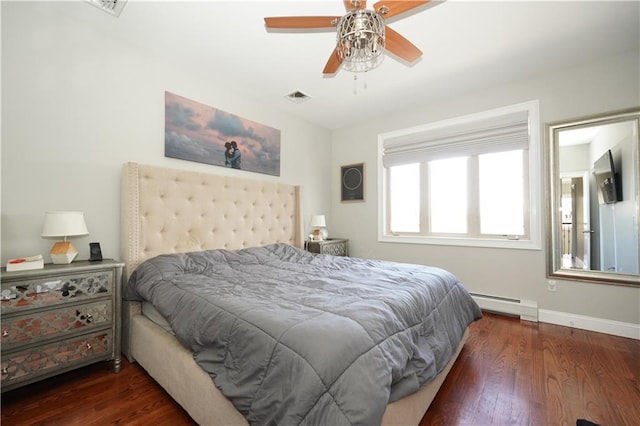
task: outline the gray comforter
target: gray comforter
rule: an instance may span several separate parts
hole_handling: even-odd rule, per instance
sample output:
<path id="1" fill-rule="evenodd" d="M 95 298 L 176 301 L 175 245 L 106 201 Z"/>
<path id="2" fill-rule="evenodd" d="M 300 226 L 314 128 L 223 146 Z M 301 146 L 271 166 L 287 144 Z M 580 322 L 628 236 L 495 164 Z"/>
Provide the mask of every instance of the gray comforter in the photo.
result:
<path id="1" fill-rule="evenodd" d="M 158 256 L 143 263 L 135 270 L 125 288 L 125 299 L 150 301 L 167 320 L 182 344 L 193 351 L 196 362 L 210 374 L 215 384 L 246 417 L 252 425 L 379 425 L 388 403 L 414 392 L 434 378 L 446 365 L 468 325 L 481 317 L 481 311 L 459 281 L 450 273 L 438 268 L 380 261 L 312 254 L 285 244 L 232 251 L 218 250 Z"/>

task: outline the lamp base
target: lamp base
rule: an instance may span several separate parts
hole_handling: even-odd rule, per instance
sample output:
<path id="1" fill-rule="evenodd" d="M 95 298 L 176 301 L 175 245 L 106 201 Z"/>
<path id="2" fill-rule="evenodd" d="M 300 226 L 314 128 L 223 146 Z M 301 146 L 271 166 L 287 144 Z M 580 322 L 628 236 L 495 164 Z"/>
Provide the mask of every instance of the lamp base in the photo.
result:
<path id="1" fill-rule="evenodd" d="M 50 252 L 52 263 L 57 264 L 68 264 L 72 262 L 78 254 L 78 252 L 74 245 L 70 242 L 56 242 L 53 246 Z"/>
<path id="2" fill-rule="evenodd" d="M 323 241 L 328 239 L 328 233 L 326 229 L 327 228 L 321 227 L 323 228 L 315 228 L 312 233 L 313 236 L 315 241 Z"/>

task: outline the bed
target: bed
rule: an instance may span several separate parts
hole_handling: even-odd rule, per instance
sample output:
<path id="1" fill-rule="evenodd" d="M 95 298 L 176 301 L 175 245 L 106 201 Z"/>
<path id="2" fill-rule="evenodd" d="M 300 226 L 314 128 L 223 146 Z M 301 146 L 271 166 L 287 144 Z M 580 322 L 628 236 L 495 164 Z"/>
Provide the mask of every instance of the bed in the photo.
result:
<path id="1" fill-rule="evenodd" d="M 318 282 L 325 292 L 348 293 L 346 297 L 354 297 L 365 290 L 355 285 L 350 291 L 349 270 L 358 270 L 361 276 L 369 271 L 384 271 L 385 277 L 398 275 L 400 270 L 417 266 L 313 254 L 303 251 L 303 229 L 299 187 L 271 181 L 262 181 L 126 163 L 122 172 L 121 236 L 125 275 L 138 286 L 135 291 L 125 285 L 128 300 L 123 301 L 123 352 L 130 362 L 137 362 L 201 425 L 247 425 L 246 395 L 231 394 L 226 384 L 220 385 L 230 397 L 225 396 L 212 379 L 221 380 L 221 370 L 206 372 L 200 365 L 208 366 L 221 355 L 200 349 L 201 336 L 196 339 L 198 343 L 188 349 L 181 328 L 193 334 L 191 326 L 176 327 L 174 314 L 167 311 L 166 302 L 153 306 L 136 292 L 144 293 L 147 284 L 149 299 L 153 293 L 171 294 L 173 284 L 181 292 L 190 282 L 177 284 L 173 270 L 187 271 L 189 275 L 208 280 L 227 274 L 233 278 L 240 268 L 255 275 L 241 278 L 242 282 L 269 281 L 279 294 L 280 286 L 296 287 L 278 278 L 280 271 L 271 276 L 256 267 L 293 269 L 293 275 L 306 277 L 306 282 Z M 248 416 L 252 424 L 300 423 L 313 424 L 337 422 L 347 424 L 379 423 L 386 425 L 417 425 L 420 421 L 463 347 L 467 334 L 466 325 L 481 316 L 478 306 L 471 302 L 464 327 L 450 335 L 445 360 L 425 385 L 374 404 L 362 411 L 368 400 L 352 402 L 353 396 L 367 391 L 345 385 L 320 392 L 323 396 L 330 395 L 329 408 L 324 409 L 320 399 L 312 402 L 309 417 L 269 417 L 251 412 Z M 296 295 L 292 300 L 260 303 L 271 294 L 254 296 L 250 316 L 276 305 L 288 305 L 298 300 L 305 300 L 305 306 L 296 305 L 293 312 L 314 311 L 336 322 L 331 330 L 349 328 L 348 324 L 361 321 L 353 316 L 345 323 L 343 317 L 356 315 L 351 306 L 336 317 L 337 308 L 328 306 L 336 297 L 321 299 L 315 294 Z M 355 362 L 374 350 L 373 346 L 356 353 L 339 376 L 356 375 L 360 387 L 376 388 L 376 398 L 383 400 L 376 386 L 366 385 L 369 373 L 351 369 L 368 362 Z M 237 308 L 236 289 L 253 293 L 254 287 L 235 284 L 224 291 L 231 304 L 218 306 L 225 315 Z M 300 375 L 309 364 L 316 375 L 319 364 L 338 365 L 317 356 L 299 361 L 283 361 L 302 365 Z M 271 399 L 253 405 L 267 404 L 262 413 L 276 412 L 274 392 L 285 392 L 291 384 L 265 392 Z M 234 375 L 246 372 L 262 361 L 233 360 L 241 367 Z M 286 342 L 287 351 L 298 357 L 300 353 L 317 349 L 296 348 L 297 343 Z M 269 342 L 275 332 L 262 325 L 271 321 L 258 319 L 259 333 L 266 333 Z M 263 335 L 242 335 L 244 340 L 254 343 L 246 352 L 257 352 L 255 344 Z M 218 296 L 191 296 L 191 300 L 206 299 L 208 304 L 218 305 Z M 170 269 L 157 274 L 164 287 L 146 279 L 165 266 Z M 394 304 L 390 302 L 370 299 L 381 311 Z M 378 367 L 370 380 L 389 380 Z M 274 382 L 264 370 L 256 370 L 264 382 Z M 357 346 L 358 336 L 344 340 L 346 346 Z M 255 381 L 255 376 L 246 375 L 237 380 L 243 383 Z M 306 318 L 298 322 L 319 324 L 328 340 L 323 324 Z M 392 329 L 384 342 L 402 334 Z M 365 339 L 378 331 L 358 331 Z M 248 322 L 246 309 L 241 309 L 243 323 Z M 313 331 L 302 329 L 301 333 L 310 338 Z M 182 300 L 186 293 L 178 293 L 173 300 Z M 223 321 L 214 325 L 213 330 L 222 329 Z M 383 363 L 391 363 L 391 350 Z M 407 389 L 417 385 L 406 379 Z M 411 274 L 423 274 L 423 269 L 412 270 Z M 277 373 L 276 362 L 267 365 Z M 306 395 L 306 391 L 294 390 L 293 394 Z M 333 353 L 338 351 L 339 344 L 332 344 Z M 224 287 L 225 282 L 217 282 L 217 289 Z M 278 317 L 292 318 L 279 311 Z M 340 333 L 332 333 L 340 343 Z M 330 275 L 322 275 L 326 269 L 331 269 Z M 307 338 L 311 343 L 320 339 Z M 242 261 L 249 259 L 247 267 Z"/>

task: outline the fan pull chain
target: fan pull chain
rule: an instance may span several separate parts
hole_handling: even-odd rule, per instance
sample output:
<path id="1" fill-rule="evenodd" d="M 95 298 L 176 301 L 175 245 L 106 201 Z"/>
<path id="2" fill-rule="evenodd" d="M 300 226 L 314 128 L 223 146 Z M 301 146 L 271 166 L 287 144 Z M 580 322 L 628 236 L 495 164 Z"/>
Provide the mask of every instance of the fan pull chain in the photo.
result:
<path id="1" fill-rule="evenodd" d="M 356 73 L 354 73 L 354 85 L 353 94 L 356 95 L 358 94 L 357 86 L 358 74 Z M 368 87 L 366 76 L 366 70 L 364 73 L 364 80 L 362 88 L 366 90 Z"/>

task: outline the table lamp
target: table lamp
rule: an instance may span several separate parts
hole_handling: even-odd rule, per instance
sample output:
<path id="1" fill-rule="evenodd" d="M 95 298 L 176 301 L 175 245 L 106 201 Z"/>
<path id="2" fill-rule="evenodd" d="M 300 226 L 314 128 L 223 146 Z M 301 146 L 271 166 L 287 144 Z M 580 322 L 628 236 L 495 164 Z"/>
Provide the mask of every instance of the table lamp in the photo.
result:
<path id="1" fill-rule="evenodd" d="M 311 222 L 310 224 L 313 229 L 312 234 L 316 240 L 327 240 L 328 234 L 326 227 L 326 220 L 324 215 L 315 215 L 311 217 Z"/>
<path id="2" fill-rule="evenodd" d="M 63 237 L 65 241 L 59 241 L 54 244 L 50 252 L 51 257 L 53 264 L 68 264 L 72 262 L 79 253 L 73 244 L 66 239 L 69 237 L 89 235 L 86 225 L 83 212 L 65 211 L 54 211 L 52 212 L 46 212 L 42 235 L 43 238 L 58 238 Z"/>

